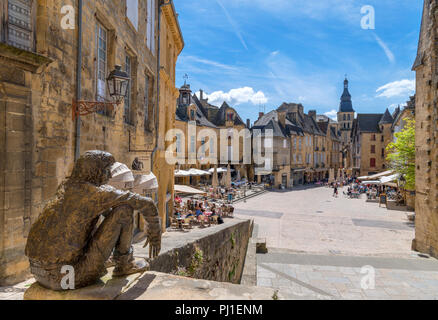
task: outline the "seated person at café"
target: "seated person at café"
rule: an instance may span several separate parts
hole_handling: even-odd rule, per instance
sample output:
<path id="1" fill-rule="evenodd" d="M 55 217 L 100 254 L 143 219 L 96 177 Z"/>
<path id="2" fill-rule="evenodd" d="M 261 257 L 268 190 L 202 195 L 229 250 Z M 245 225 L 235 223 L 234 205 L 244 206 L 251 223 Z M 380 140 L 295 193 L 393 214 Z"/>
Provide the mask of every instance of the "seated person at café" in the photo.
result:
<path id="1" fill-rule="evenodd" d="M 200 216 L 203 216 L 204 214 L 199 207 L 197 208 L 195 213 L 197 218 Z"/>

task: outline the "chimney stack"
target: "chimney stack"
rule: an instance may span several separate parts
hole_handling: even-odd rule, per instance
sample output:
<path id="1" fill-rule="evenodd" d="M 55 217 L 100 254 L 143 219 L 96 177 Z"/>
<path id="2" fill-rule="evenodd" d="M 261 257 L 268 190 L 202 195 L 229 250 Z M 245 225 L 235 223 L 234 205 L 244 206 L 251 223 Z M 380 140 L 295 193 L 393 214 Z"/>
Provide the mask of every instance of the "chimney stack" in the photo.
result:
<path id="1" fill-rule="evenodd" d="M 247 123 L 246 124 L 248 129 L 252 128 L 251 127 L 251 124 L 250 119 L 247 119 Z"/>
<path id="2" fill-rule="evenodd" d="M 316 121 L 316 110 L 310 110 L 308 114 L 310 116 Z"/>
<path id="3" fill-rule="evenodd" d="M 203 91 L 204 90 L 200 89 L 200 100 L 202 101 L 204 96 L 203 93 Z"/>
<path id="4" fill-rule="evenodd" d="M 264 116 L 264 112 L 259 112 L 259 118 L 257 119 L 259 119 Z"/>
<path id="5" fill-rule="evenodd" d="M 283 127 L 284 129 L 286 126 L 286 112 L 278 112 L 278 121 Z"/>

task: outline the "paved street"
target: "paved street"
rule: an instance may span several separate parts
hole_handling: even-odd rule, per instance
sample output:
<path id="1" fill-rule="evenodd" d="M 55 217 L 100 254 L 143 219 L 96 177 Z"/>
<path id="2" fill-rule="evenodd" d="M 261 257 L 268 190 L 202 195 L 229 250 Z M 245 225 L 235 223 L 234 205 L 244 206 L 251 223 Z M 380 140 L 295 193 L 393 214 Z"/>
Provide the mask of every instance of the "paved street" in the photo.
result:
<path id="1" fill-rule="evenodd" d="M 236 216 L 244 218 L 252 217 L 257 225 L 256 233 L 258 238 L 265 239 L 270 253 L 257 255 L 257 281 L 259 286 L 272 287 L 290 291 L 299 295 L 317 294 L 336 299 L 438 299 L 438 260 L 421 256 L 410 250 L 411 242 L 414 237 L 414 227 L 408 220 L 404 211 L 390 211 L 376 203 L 367 203 L 364 199 L 352 200 L 344 197 L 341 189 L 339 198 L 332 198 L 332 189 L 322 187 L 306 189 L 302 188 L 287 192 L 271 192 L 249 200 L 245 203 L 236 204 Z M 373 274 L 375 281 L 370 283 Z"/>

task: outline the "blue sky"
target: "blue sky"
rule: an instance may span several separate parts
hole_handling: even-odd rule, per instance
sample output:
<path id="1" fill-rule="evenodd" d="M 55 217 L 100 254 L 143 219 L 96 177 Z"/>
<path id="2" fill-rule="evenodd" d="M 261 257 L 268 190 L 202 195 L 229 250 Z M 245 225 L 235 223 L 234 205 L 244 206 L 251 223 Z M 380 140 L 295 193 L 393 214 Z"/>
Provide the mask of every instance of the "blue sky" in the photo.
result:
<path id="1" fill-rule="evenodd" d="M 303 103 L 306 112 L 315 108 L 319 114 L 328 113 L 331 117 L 338 109 L 343 87 L 344 75 L 348 74 L 354 109 L 359 113 L 383 113 L 388 106 L 392 110 L 399 104 L 404 105 L 415 90 L 415 73 L 410 71 L 416 55 L 421 19 L 423 1 L 418 0 L 217 0 L 174 0 L 186 45 L 177 62 L 176 83 L 180 87 L 184 82 L 184 73 L 189 75 L 188 81 L 195 92 L 202 88 L 209 96 L 209 102 L 219 106 L 225 100 L 235 107 L 243 119 L 257 120 L 260 104 L 268 111 L 278 107 L 283 102 Z M 363 15 L 360 8 L 369 4 L 375 9 L 375 30 L 365 30 L 360 26 Z"/>

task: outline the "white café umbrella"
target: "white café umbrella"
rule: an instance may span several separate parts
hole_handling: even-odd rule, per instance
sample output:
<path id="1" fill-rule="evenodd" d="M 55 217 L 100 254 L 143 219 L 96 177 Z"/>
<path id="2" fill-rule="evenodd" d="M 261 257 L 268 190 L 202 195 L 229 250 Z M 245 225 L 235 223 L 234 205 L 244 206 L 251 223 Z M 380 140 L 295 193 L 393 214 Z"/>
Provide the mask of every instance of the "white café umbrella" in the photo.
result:
<path id="1" fill-rule="evenodd" d="M 217 168 L 215 165 L 212 179 L 212 186 L 215 190 L 218 186 L 218 175 Z"/>
<path id="2" fill-rule="evenodd" d="M 126 165 L 122 163 L 117 162 L 110 168 L 112 177 L 109 181 L 108 184 L 114 187 L 119 188 L 125 188 L 126 184 L 135 182 L 134 176 L 132 172 Z"/>
<path id="3" fill-rule="evenodd" d="M 228 164 L 226 178 L 226 186 L 227 188 L 231 188 L 231 171 L 230 164 Z"/>
<path id="4" fill-rule="evenodd" d="M 190 173 L 188 171 L 182 170 L 175 170 L 174 175 L 176 177 L 186 177 L 190 176 Z"/>
<path id="5" fill-rule="evenodd" d="M 237 181 L 241 181 L 241 177 L 240 170 L 237 170 L 237 179 L 236 177 Z"/>
<path id="6" fill-rule="evenodd" d="M 159 185 L 156 176 L 151 172 L 150 174 L 146 175 L 137 175 L 133 178 L 135 178 L 133 191 L 137 193 L 144 193 L 142 192 L 146 190 L 148 191 L 157 190 Z"/>

